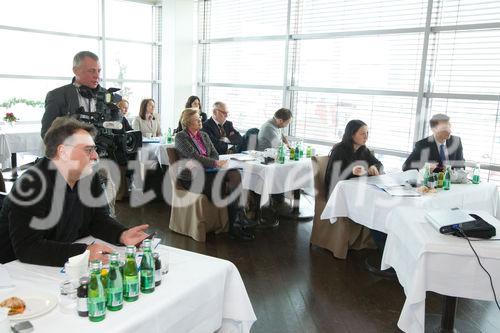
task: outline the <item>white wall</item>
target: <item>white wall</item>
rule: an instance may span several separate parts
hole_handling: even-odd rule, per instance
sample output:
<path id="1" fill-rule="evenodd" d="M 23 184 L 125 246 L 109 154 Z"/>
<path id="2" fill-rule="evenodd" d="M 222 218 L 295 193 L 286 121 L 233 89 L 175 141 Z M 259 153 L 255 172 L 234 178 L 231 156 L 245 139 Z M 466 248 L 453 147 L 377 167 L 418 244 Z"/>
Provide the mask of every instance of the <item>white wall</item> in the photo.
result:
<path id="1" fill-rule="evenodd" d="M 194 5 L 192 0 L 163 0 L 163 41 L 162 76 L 163 88 L 161 94 L 162 105 L 161 106 L 162 113 L 161 120 L 163 130 L 169 127 L 176 128 L 180 114 L 184 108 L 187 98 L 194 93 L 193 89 L 194 85 L 193 79 L 195 76 L 193 72 L 193 59 L 196 59 L 194 46 L 195 40 L 194 21 L 196 17 L 194 10 Z"/>

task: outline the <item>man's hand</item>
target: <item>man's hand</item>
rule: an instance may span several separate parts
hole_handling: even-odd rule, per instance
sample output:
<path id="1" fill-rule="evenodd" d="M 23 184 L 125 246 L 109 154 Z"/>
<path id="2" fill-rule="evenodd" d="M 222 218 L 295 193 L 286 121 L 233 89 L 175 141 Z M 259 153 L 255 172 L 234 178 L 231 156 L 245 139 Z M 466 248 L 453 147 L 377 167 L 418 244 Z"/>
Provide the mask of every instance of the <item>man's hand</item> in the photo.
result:
<path id="1" fill-rule="evenodd" d="M 354 166 L 352 170 L 352 173 L 357 176 L 361 176 L 365 175 L 367 171 L 366 170 L 363 166 L 359 165 L 355 166 Z"/>
<path id="2" fill-rule="evenodd" d="M 369 167 L 368 172 L 369 176 L 378 176 L 379 174 L 379 172 L 375 165 L 373 165 Z"/>
<path id="3" fill-rule="evenodd" d="M 429 167 L 431 168 L 429 168 L 431 173 L 433 173 L 436 168 L 438 165 L 438 163 L 429 163 Z"/>
<path id="4" fill-rule="evenodd" d="M 128 245 L 134 245 L 140 242 L 145 239 L 148 235 L 144 232 L 149 226 L 150 225 L 144 224 L 129 229 L 123 232 L 122 233 L 119 240 L 121 244 Z"/>
<path id="5" fill-rule="evenodd" d="M 108 257 L 104 254 L 102 253 L 111 253 L 115 251 L 110 247 L 106 245 L 97 243 L 88 246 L 87 248 L 90 252 L 89 261 L 96 260 L 101 260 L 104 264 L 108 262 Z"/>

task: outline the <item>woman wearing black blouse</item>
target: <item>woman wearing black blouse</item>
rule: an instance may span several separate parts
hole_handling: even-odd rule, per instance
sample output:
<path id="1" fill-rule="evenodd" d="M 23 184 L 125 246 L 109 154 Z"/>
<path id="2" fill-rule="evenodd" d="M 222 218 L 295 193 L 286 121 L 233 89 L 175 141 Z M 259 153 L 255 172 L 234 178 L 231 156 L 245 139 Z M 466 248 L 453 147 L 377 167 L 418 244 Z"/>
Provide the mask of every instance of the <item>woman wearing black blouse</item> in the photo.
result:
<path id="1" fill-rule="evenodd" d="M 338 181 L 362 176 L 376 176 L 383 172 L 383 165 L 370 151 L 365 145 L 368 138 L 368 127 L 362 120 L 352 120 L 347 123 L 342 141 L 334 145 L 329 155 L 329 159 L 325 175 L 325 180 L 327 201 L 331 192 Z M 375 242 L 379 248 L 383 249 L 386 236 L 385 234 L 374 230 L 370 230 Z"/>
<path id="2" fill-rule="evenodd" d="M 362 120 L 350 120 L 346 126 L 342 141 L 334 145 L 329 155 L 329 159 L 325 176 L 327 200 L 336 183 L 341 180 L 368 175 L 373 176 L 379 175 L 383 169 L 383 165 L 369 150 L 365 145 L 368 138 L 368 127 Z"/>

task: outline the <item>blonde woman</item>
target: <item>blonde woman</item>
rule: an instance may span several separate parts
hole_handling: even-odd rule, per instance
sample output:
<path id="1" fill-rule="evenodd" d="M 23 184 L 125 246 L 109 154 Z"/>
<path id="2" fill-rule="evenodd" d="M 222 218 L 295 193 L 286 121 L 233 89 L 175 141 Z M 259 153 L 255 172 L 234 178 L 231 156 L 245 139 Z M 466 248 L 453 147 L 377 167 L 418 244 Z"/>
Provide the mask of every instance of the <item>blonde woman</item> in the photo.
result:
<path id="1" fill-rule="evenodd" d="M 179 174 L 178 184 L 187 190 L 191 190 L 192 176 L 199 172 L 205 172 L 204 176 L 205 181 L 202 192 L 212 201 L 212 188 L 215 186 L 221 186 L 219 190 L 223 197 L 229 196 L 233 191 L 238 189 L 241 184 L 241 176 L 239 170 L 235 169 L 224 169 L 227 165 L 227 161 L 219 160 L 219 156 L 207 133 L 201 131 L 202 125 L 201 117 L 196 109 L 187 108 L 181 113 L 181 123 L 183 130 L 177 133 L 175 143 L 175 148 L 178 154 L 181 159 L 196 160 L 203 168 L 184 170 Z M 255 226 L 255 222 L 247 220 L 243 207 L 239 206 L 240 201 L 239 196 L 227 206 L 230 226 L 229 231 L 230 237 L 248 241 L 252 240 L 256 237 L 248 232 L 248 228 Z M 219 172 L 224 172 L 224 179 L 221 185 L 213 182 Z"/>

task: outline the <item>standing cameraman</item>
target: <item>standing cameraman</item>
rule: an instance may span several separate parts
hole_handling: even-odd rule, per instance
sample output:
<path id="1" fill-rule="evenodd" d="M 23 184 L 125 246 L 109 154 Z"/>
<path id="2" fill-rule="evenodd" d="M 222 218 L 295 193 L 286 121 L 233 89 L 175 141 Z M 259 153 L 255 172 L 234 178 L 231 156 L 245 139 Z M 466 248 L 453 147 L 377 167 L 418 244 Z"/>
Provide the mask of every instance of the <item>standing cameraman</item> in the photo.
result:
<path id="1" fill-rule="evenodd" d="M 96 112 L 96 99 L 92 93 L 92 90 L 97 89 L 99 85 L 99 79 L 101 68 L 98 56 L 90 51 L 80 51 L 73 57 L 73 72 L 75 76 L 70 84 L 54 89 L 47 94 L 45 102 L 45 112 L 42 118 L 42 124 L 41 135 L 43 139 L 46 132 L 56 118 L 62 116 L 76 115 L 78 110 L 81 106 L 87 112 Z"/>
<path id="2" fill-rule="evenodd" d="M 73 57 L 73 72 L 75 75 L 70 84 L 54 89 L 47 94 L 45 102 L 45 112 L 42 118 L 41 135 L 43 139 L 47 131 L 57 117 L 68 116 L 78 118 L 79 111 L 92 112 L 96 112 L 96 105 L 97 101 L 95 93 L 99 88 L 99 80 L 101 69 L 98 56 L 90 51 L 80 51 Z M 102 182 L 105 187 L 112 216 L 115 216 L 115 185 L 109 176 L 106 171 L 101 170 L 99 173 Z"/>

